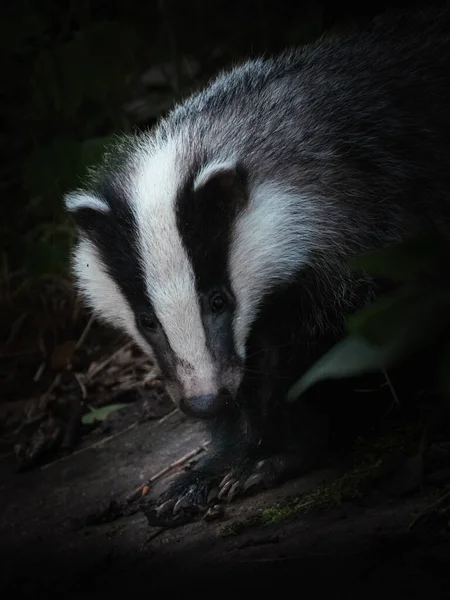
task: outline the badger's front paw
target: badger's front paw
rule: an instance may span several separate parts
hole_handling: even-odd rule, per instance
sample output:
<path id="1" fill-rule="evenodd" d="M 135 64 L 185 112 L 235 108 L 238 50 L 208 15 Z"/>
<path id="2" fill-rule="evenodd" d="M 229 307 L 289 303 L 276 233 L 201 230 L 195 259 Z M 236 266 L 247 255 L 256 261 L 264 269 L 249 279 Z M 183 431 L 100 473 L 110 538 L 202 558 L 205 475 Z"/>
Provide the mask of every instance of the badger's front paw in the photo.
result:
<path id="1" fill-rule="evenodd" d="M 220 481 L 220 477 L 199 471 L 189 471 L 178 476 L 169 487 L 157 500 L 152 506 L 144 505 L 142 509 L 148 520 L 149 525 L 160 527 L 175 527 L 188 522 L 200 514 L 206 512 L 208 504 L 218 496 L 218 485 Z"/>

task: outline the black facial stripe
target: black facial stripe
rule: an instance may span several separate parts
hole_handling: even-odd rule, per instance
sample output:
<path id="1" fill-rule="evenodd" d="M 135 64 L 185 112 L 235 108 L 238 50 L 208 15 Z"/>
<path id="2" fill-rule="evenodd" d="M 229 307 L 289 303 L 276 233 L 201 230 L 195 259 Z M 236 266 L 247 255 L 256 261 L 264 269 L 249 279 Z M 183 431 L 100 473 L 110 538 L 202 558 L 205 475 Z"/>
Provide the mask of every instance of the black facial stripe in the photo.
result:
<path id="1" fill-rule="evenodd" d="M 171 379 L 175 378 L 177 363 L 180 361 L 173 351 L 165 331 L 161 328 L 158 334 L 158 339 L 157 343 L 152 343 L 151 339 L 149 342 L 152 346 L 160 368 L 164 378 Z"/>
<path id="2" fill-rule="evenodd" d="M 124 193 L 119 188 L 108 185 L 104 185 L 98 194 L 109 205 L 110 211 L 105 213 L 87 208 L 82 208 L 75 213 L 75 218 L 78 225 L 88 238 L 93 241 L 109 274 L 117 284 L 133 311 L 144 310 L 149 306 L 149 300 L 146 293 L 145 278 L 141 264 L 137 238 L 137 227 L 135 219 Z"/>
<path id="3" fill-rule="evenodd" d="M 237 169 L 234 175 L 225 175 L 226 180 L 220 175 L 214 176 L 198 189 L 193 191 L 194 174 L 187 180 L 176 200 L 176 212 L 177 226 L 183 243 L 192 264 L 196 279 L 197 289 L 199 293 L 211 290 L 222 282 L 229 286 L 227 269 L 232 228 L 238 211 L 246 201 L 245 188 L 245 174 L 242 169 Z"/>
<path id="4" fill-rule="evenodd" d="M 110 212 L 102 212 L 88 208 L 83 208 L 76 211 L 74 216 L 78 226 L 87 238 L 92 241 L 97 249 L 110 277 L 114 280 L 136 316 L 143 312 L 155 313 L 146 289 L 145 274 L 141 264 L 137 233 L 137 223 L 125 194 L 120 188 L 105 182 L 100 189 L 95 190 L 95 194 L 109 205 Z M 160 367 L 164 375 L 169 377 L 173 374 L 176 363 L 176 357 L 164 332 L 161 328 L 158 337 L 158 343 L 152 343 L 151 338 L 138 328 L 143 338 L 147 340 L 154 350 Z"/>
<path id="5" fill-rule="evenodd" d="M 181 238 L 194 270 L 197 292 L 201 301 L 202 317 L 207 349 L 217 359 L 232 356 L 234 347 L 231 329 L 233 307 L 226 306 L 222 315 L 212 315 L 208 305 L 209 293 L 224 285 L 230 293 L 231 287 L 228 274 L 228 263 L 232 230 L 238 212 L 246 204 L 246 175 L 243 169 L 236 168 L 212 175 L 205 183 L 194 191 L 193 186 L 196 173 L 188 179 L 176 200 L 176 211 L 177 225 Z"/>

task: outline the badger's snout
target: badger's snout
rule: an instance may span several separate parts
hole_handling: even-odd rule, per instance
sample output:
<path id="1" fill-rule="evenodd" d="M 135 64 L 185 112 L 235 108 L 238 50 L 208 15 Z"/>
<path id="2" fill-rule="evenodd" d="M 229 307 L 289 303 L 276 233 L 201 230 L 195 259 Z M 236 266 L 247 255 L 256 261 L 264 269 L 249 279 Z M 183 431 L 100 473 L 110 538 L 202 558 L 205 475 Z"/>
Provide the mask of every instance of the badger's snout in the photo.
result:
<path id="1" fill-rule="evenodd" d="M 209 418 L 217 415 L 229 405 L 232 399 L 230 392 L 223 390 L 216 394 L 208 394 L 182 399 L 180 403 L 180 408 L 187 416 L 199 418 Z"/>

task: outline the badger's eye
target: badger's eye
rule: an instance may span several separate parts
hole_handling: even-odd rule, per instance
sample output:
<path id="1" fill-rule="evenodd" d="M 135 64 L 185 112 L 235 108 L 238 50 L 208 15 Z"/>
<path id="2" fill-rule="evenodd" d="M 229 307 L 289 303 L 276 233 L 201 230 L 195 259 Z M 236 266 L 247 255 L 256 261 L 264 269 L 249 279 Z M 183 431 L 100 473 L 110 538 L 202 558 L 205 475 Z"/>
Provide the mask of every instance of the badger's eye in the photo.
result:
<path id="1" fill-rule="evenodd" d="M 138 321 L 140 326 L 143 330 L 150 331 L 150 332 L 155 330 L 156 328 L 156 320 L 151 314 L 147 313 L 141 313 L 138 317 Z"/>
<path id="2" fill-rule="evenodd" d="M 220 292 L 216 292 L 211 296 L 210 301 L 210 308 L 213 313 L 219 313 L 225 309 L 227 303 L 225 296 L 221 293 Z"/>

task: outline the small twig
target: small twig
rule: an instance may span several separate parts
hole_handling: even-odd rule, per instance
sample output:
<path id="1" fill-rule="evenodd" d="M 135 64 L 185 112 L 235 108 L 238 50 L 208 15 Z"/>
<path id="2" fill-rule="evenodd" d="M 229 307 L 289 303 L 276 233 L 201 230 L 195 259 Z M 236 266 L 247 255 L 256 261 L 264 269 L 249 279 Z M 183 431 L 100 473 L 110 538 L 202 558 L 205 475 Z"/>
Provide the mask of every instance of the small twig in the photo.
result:
<path id="1" fill-rule="evenodd" d="M 80 374 L 73 372 L 74 376 L 79 385 L 82 394 L 82 398 L 85 399 L 87 398 L 87 391 L 82 378 L 80 375 Z"/>
<path id="2" fill-rule="evenodd" d="M 122 352 L 133 346 L 133 342 L 131 341 L 123 345 L 106 359 L 102 362 L 98 364 L 95 368 L 93 368 L 91 372 L 88 371 L 87 376 L 90 379 L 92 379 L 109 364 L 113 361 L 115 357 L 119 355 Z"/>
<path id="3" fill-rule="evenodd" d="M 88 322 L 81 335 L 76 344 L 75 349 L 79 349 L 81 347 L 84 342 L 95 319 L 94 315 L 91 315 L 91 316 Z"/>
<path id="4" fill-rule="evenodd" d="M 38 339 L 38 343 L 39 349 L 40 351 L 45 360 L 45 358 L 47 354 L 45 343 L 42 330 L 41 330 Z"/>
<path id="5" fill-rule="evenodd" d="M 295 510 L 300 510 L 305 508 L 315 503 L 317 501 L 315 500 L 311 500 L 306 502 L 302 504 L 300 504 L 295 506 Z"/>
<path id="6" fill-rule="evenodd" d="M 46 392 L 41 396 L 40 403 L 44 402 L 49 396 L 54 389 L 58 386 L 60 382 L 62 377 L 62 373 L 57 373 L 57 374 L 50 385 Z"/>
<path id="7" fill-rule="evenodd" d="M 155 374 L 151 375 L 151 374 L 143 378 L 142 382 L 144 385 L 157 386 L 161 384 L 161 381 L 157 375 Z"/>
<path id="8" fill-rule="evenodd" d="M 38 382 L 42 375 L 46 367 L 46 363 L 47 362 L 43 361 L 38 368 L 33 378 L 34 383 L 35 382 Z"/>
<path id="9" fill-rule="evenodd" d="M 21 329 L 25 321 L 29 314 L 28 312 L 24 312 L 14 321 L 11 327 L 10 334 L 7 340 L 4 345 L 5 346 L 6 346 L 14 340 L 15 336 L 17 336 Z"/>
<path id="10" fill-rule="evenodd" d="M 394 400 L 394 404 L 398 406 L 400 405 L 400 402 L 397 394 L 390 378 L 385 368 L 382 369 L 387 384 L 392 395 Z"/>
<path id="11" fill-rule="evenodd" d="M 176 408 L 175 409 L 165 415 L 159 419 L 157 423 L 160 424 L 164 423 L 167 420 L 172 416 L 180 411 L 178 410 L 180 409 Z"/>
<path id="12" fill-rule="evenodd" d="M 21 329 L 24 322 L 28 316 L 29 312 L 24 312 L 14 321 L 11 327 L 10 333 L 6 341 L 2 346 L 2 350 L 3 352 L 19 333 Z"/>
<path id="13" fill-rule="evenodd" d="M 208 445 L 209 444 L 205 444 L 191 451 L 179 459 L 170 464 L 159 471 L 151 477 L 126 498 L 126 502 L 130 503 L 137 499 L 142 493 L 143 487 L 149 487 L 159 479 L 166 474 L 172 470 L 180 466 L 188 461 L 203 451 L 205 451 Z"/>
<path id="14" fill-rule="evenodd" d="M 386 370 L 383 367 L 382 372 L 385 378 L 385 383 L 388 387 L 391 394 L 393 398 L 393 401 L 388 408 L 384 415 L 382 415 L 381 420 L 384 420 L 390 413 L 395 406 L 400 406 L 400 402 L 397 394 L 390 378 Z"/>
<path id="15" fill-rule="evenodd" d="M 132 383 L 128 383 L 126 382 L 119 384 L 113 388 L 114 395 L 117 395 L 122 394 L 129 391 L 141 388 L 141 390 L 143 386 L 141 381 L 136 381 L 135 378 L 129 378 L 127 379 L 132 379 Z"/>

